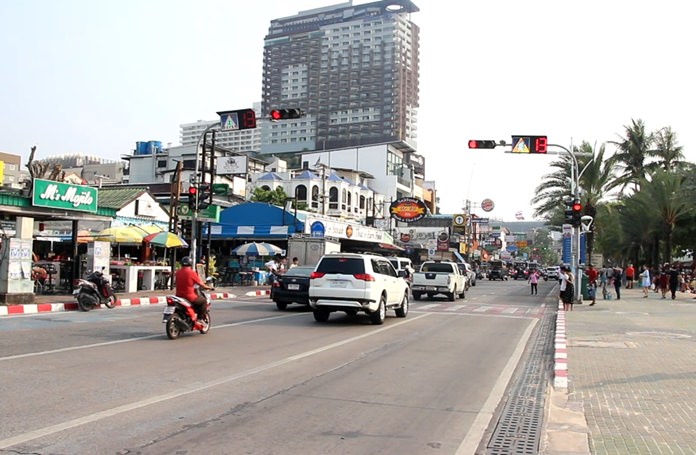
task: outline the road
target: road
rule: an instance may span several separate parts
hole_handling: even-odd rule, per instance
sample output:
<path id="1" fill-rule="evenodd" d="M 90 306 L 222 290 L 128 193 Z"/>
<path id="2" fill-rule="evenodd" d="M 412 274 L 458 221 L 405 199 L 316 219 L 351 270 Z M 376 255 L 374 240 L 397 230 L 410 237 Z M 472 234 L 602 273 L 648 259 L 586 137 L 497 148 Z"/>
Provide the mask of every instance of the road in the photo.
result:
<path id="1" fill-rule="evenodd" d="M 553 306 L 552 283 L 541 283 L 539 296 L 529 296 L 526 282 L 479 281 L 462 300 L 413 301 L 407 319 L 395 318 L 392 311 L 383 326 L 371 325 L 365 316 L 351 318 L 334 312 L 327 323 L 315 323 L 310 311 L 295 305 L 280 313 L 266 296 L 215 301 L 212 311 L 213 329 L 206 335 L 188 334 L 172 342 L 165 337 L 160 305 L 0 318 L 1 371 L 0 449 L 21 453 L 52 454 L 374 454 L 470 454 L 486 444 L 498 417 L 503 397 L 516 376 L 515 370 L 548 304 Z"/>

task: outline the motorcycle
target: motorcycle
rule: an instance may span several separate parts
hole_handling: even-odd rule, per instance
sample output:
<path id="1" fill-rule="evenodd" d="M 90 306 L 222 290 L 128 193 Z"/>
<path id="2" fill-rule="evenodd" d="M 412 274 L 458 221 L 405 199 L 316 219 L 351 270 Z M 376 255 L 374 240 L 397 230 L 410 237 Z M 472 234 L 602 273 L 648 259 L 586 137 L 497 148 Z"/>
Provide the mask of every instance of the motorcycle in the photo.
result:
<path id="1" fill-rule="evenodd" d="M 165 330 L 168 338 L 172 340 L 176 339 L 180 334 L 197 330 L 202 334 L 206 334 L 210 330 L 211 324 L 210 310 L 211 302 L 210 297 L 198 287 L 197 292 L 206 298 L 206 302 L 198 311 L 202 314 L 197 314 L 193 305 L 187 299 L 173 295 L 167 295 L 166 300 L 167 305 L 163 311 L 163 319 L 162 321 L 165 325 Z"/>
<path id="2" fill-rule="evenodd" d="M 108 308 L 114 308 L 116 303 L 116 299 L 112 288 L 109 282 L 104 276 L 103 272 L 99 271 L 93 271 L 84 278 L 78 281 L 77 288 L 72 292 L 77 301 L 80 311 L 89 311 L 94 308 L 99 308 L 102 303 Z"/>

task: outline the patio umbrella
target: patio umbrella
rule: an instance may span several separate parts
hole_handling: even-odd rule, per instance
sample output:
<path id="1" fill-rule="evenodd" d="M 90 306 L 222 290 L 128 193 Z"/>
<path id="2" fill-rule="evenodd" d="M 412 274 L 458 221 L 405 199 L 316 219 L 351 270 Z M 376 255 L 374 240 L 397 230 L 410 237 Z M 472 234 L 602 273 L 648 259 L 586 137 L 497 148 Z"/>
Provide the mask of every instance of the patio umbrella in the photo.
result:
<path id="1" fill-rule="evenodd" d="M 188 247 L 188 243 L 182 238 L 176 234 L 171 232 L 167 232 L 163 231 L 147 235 L 142 240 L 152 245 L 159 246 L 167 248 Z"/>
<path id="2" fill-rule="evenodd" d="M 267 243 L 259 243 L 254 242 L 241 245 L 232 250 L 232 254 L 240 256 L 270 256 L 282 253 L 282 249 L 274 245 Z"/>
<path id="3" fill-rule="evenodd" d="M 131 226 L 123 226 L 121 227 L 113 227 L 105 229 L 94 235 L 94 239 L 100 241 L 108 241 L 114 243 L 123 243 L 138 244 L 142 243 L 145 233 Z"/>

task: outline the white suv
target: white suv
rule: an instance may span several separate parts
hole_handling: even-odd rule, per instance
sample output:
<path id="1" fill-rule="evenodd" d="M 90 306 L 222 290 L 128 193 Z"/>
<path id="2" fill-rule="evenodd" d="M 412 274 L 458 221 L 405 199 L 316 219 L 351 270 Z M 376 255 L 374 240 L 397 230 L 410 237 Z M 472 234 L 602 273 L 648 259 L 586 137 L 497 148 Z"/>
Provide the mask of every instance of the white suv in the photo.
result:
<path id="1" fill-rule="evenodd" d="M 309 299 L 316 322 L 326 322 L 331 312 L 342 311 L 354 316 L 359 310 L 367 313 L 373 324 L 383 324 L 387 309 L 394 309 L 397 317 L 406 317 L 409 306 L 409 291 L 407 283 L 403 278 L 403 272 L 397 273 L 390 261 L 383 257 L 365 254 L 341 253 L 333 253 L 322 256 L 310 278 Z"/>

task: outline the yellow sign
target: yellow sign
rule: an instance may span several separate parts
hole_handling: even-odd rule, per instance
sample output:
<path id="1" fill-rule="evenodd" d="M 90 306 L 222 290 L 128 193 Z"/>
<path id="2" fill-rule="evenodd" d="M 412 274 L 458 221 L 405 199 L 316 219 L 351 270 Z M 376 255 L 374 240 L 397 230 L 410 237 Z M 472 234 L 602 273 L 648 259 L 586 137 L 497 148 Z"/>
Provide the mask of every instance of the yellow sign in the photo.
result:
<path id="1" fill-rule="evenodd" d="M 528 246 L 528 244 L 526 240 L 522 240 L 524 241 L 518 241 L 516 242 L 516 246 L 519 248 L 524 248 Z"/>
<path id="2" fill-rule="evenodd" d="M 468 253 L 467 252 L 467 244 L 462 242 L 460 242 L 459 245 L 459 253 L 464 254 Z"/>
<path id="3" fill-rule="evenodd" d="M 1 186 L 4 182 L 4 171 L 5 165 L 4 161 L 0 161 L 0 184 Z"/>

